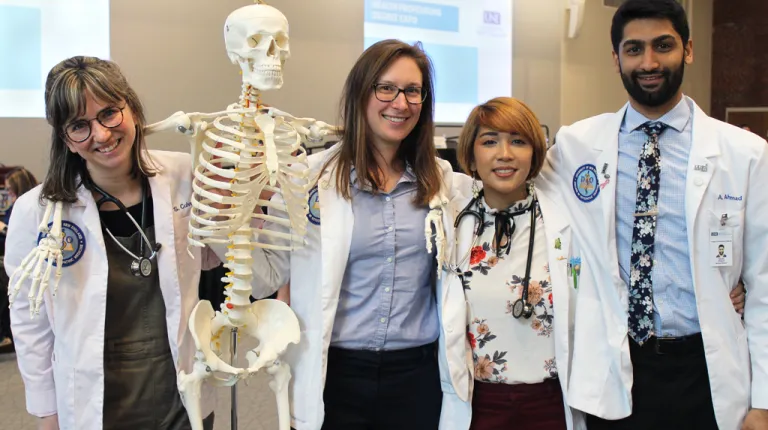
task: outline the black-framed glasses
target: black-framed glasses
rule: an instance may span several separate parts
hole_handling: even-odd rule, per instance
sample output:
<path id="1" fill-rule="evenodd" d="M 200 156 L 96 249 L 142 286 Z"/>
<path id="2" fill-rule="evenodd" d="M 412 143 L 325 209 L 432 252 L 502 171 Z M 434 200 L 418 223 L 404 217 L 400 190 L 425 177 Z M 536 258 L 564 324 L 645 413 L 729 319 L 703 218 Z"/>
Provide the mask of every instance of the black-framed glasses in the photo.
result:
<path id="1" fill-rule="evenodd" d="M 95 118 L 89 119 L 82 119 L 74 121 L 65 127 L 65 132 L 68 138 L 74 142 L 80 143 L 88 139 L 91 135 L 92 130 L 91 123 L 94 119 L 105 128 L 115 128 L 122 124 L 123 120 L 123 111 L 126 107 L 107 107 L 99 112 Z"/>
<path id="2" fill-rule="evenodd" d="M 384 102 L 392 102 L 398 97 L 401 92 L 405 95 L 406 102 L 410 104 L 422 104 L 425 99 L 427 94 L 426 90 L 420 87 L 411 86 L 404 89 L 398 87 L 392 84 L 382 83 L 377 84 L 373 84 L 374 92 L 375 95 L 378 100 Z"/>

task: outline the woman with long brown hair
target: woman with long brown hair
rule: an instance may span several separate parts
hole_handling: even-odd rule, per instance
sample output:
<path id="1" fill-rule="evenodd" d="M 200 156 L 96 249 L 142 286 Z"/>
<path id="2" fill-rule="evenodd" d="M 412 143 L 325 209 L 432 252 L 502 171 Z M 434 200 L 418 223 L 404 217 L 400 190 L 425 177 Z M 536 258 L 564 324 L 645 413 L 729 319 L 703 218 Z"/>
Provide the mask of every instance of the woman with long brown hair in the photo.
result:
<path id="1" fill-rule="evenodd" d="M 47 205 L 54 201 L 60 208 L 61 238 L 62 259 L 55 262 L 56 279 L 50 279 L 51 287 L 36 299 L 27 297 L 30 286 L 23 276 L 11 276 L 11 319 L 19 367 L 25 386 L 28 413 L 38 417 L 38 429 L 124 429 L 190 429 L 189 422 L 177 388 L 176 377 L 178 370 L 191 371 L 195 346 L 186 327 L 191 310 L 197 302 L 201 257 L 192 258 L 185 247 L 189 210 L 177 210 L 186 205 L 192 192 L 190 155 L 148 150 L 144 140 L 145 117 L 142 103 L 114 62 L 90 57 L 74 57 L 57 64 L 48 75 L 45 89 L 46 111 L 52 134 L 49 167 L 42 185 L 19 197 L 14 207 L 7 238 L 6 272 L 13 274 L 28 254 L 51 237 L 40 235 L 39 225 L 45 221 Z M 213 428 L 212 391 L 204 387 L 203 414 L 210 414 L 204 423 L 206 429 Z M 32 281 L 38 283 L 53 270 L 40 274 L 41 261 Z"/>
<path id="2" fill-rule="evenodd" d="M 372 45 L 361 55 L 347 77 L 340 107 L 343 134 L 340 144 L 309 158 L 309 169 L 319 178 L 309 197 L 310 223 L 305 248 L 288 252 L 265 251 L 256 255 L 255 296 L 267 296 L 291 279 L 290 303 L 301 323 L 301 342 L 285 355 L 293 371 L 292 400 L 294 425 L 298 430 L 333 429 L 438 429 L 443 401 L 437 354 L 441 325 L 433 286 L 437 268 L 434 250 L 430 253 L 434 233 L 440 238 L 435 245 L 441 247 L 446 214 L 440 211 L 453 187 L 454 175 L 449 164 L 435 157 L 433 108 L 434 104 L 432 64 L 419 45 L 412 46 L 396 40 L 385 40 Z"/>

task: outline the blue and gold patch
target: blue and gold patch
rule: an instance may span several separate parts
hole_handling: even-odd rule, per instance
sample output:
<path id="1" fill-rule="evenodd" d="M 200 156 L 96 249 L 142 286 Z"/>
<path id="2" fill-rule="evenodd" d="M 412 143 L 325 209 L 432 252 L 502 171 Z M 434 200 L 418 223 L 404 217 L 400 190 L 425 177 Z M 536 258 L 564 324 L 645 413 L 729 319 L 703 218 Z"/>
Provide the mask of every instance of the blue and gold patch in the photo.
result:
<path id="1" fill-rule="evenodd" d="M 62 267 L 68 267 L 78 262 L 83 257 L 86 246 L 86 241 L 85 236 L 81 228 L 70 221 L 62 220 L 62 231 L 64 235 L 61 246 L 63 260 L 62 261 Z M 39 244 L 44 235 L 39 233 L 37 243 Z M 48 223 L 48 229 L 52 228 L 53 223 Z M 54 261 L 54 266 L 57 264 Z"/>
<path id="2" fill-rule="evenodd" d="M 577 198 L 583 202 L 591 202 L 598 197 L 600 190 L 598 182 L 598 178 L 595 166 L 591 164 L 586 164 L 579 167 L 576 171 L 573 178 L 573 190 Z"/>
<path id="3" fill-rule="evenodd" d="M 308 201 L 308 206 L 309 208 L 307 216 L 308 220 L 312 223 L 316 225 L 320 225 L 320 207 L 318 194 L 318 187 L 316 186 L 310 190 Z"/>

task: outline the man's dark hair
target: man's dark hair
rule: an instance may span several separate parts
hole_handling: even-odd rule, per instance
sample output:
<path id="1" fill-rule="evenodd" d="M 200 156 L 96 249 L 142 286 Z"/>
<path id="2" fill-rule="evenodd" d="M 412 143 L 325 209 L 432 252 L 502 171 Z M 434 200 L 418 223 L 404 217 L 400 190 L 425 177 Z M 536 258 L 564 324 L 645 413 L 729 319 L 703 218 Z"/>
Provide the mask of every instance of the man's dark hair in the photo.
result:
<path id="1" fill-rule="evenodd" d="M 611 39 L 614 51 L 619 54 L 619 46 L 623 37 L 624 29 L 629 22 L 639 19 L 665 19 L 671 22 L 675 30 L 680 36 L 684 44 L 688 43 L 690 36 L 690 31 L 686 13 L 682 6 L 675 0 L 626 0 L 618 9 L 613 17 L 611 29 Z"/>

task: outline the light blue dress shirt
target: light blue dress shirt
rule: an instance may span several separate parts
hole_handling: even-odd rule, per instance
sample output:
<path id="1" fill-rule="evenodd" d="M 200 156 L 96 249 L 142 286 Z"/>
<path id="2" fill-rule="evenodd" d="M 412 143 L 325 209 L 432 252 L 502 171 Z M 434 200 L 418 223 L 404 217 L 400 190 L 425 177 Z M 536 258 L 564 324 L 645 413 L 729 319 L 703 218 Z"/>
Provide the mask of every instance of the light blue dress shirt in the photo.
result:
<path id="1" fill-rule="evenodd" d="M 433 275 L 436 270 L 434 255 L 427 252 L 424 228 L 428 208 L 415 206 L 413 200 L 417 190 L 416 177 L 408 167 L 395 187 L 388 193 L 373 194 L 368 190 L 358 188 L 355 181 L 356 175 L 352 170 L 352 205 L 354 224 L 349 257 L 342 283 L 341 291 L 331 339 L 331 346 L 357 350 L 397 350 L 424 345 L 435 341 L 438 336 L 438 316 L 433 290 Z"/>
<path id="2" fill-rule="evenodd" d="M 692 140 L 692 120 L 693 104 L 684 96 L 675 107 L 657 120 L 669 126 L 659 137 L 661 164 L 660 187 L 654 257 L 652 272 L 654 311 L 654 332 L 657 337 L 683 336 L 700 332 L 695 293 L 690 262 L 685 211 L 685 193 L 686 175 Z M 629 105 L 619 132 L 619 140 L 616 209 L 616 234 L 621 278 L 629 285 L 630 264 L 636 193 L 636 186 L 639 157 L 647 136 L 639 127 L 649 120 Z"/>

